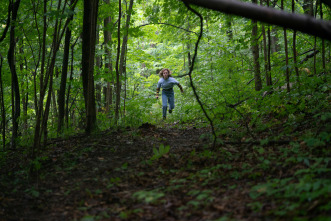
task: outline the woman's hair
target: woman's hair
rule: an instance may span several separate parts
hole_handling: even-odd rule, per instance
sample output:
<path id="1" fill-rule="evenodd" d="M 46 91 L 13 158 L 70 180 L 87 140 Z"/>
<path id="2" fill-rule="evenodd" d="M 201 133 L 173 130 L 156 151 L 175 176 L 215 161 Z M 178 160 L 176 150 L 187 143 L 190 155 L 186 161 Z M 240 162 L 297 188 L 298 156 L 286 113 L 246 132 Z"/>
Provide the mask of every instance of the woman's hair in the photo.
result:
<path id="1" fill-rule="evenodd" d="M 170 70 L 166 68 L 162 69 L 159 73 L 160 79 L 162 77 L 163 79 L 163 72 L 167 70 L 169 74 L 169 77 L 172 77 L 171 73 L 172 74 Z"/>

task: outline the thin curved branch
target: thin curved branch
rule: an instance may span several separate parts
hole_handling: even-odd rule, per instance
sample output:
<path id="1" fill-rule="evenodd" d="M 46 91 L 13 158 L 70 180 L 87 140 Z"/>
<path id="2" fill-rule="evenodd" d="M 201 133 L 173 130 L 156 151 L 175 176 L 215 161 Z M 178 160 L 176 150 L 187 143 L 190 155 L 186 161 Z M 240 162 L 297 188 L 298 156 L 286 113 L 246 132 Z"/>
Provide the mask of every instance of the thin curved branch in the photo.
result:
<path id="1" fill-rule="evenodd" d="M 188 75 L 190 79 L 191 86 L 195 96 L 202 110 L 209 122 L 211 127 L 214 138 L 213 145 L 214 148 L 216 145 L 216 140 L 217 138 L 214 127 L 213 122 L 206 111 L 200 99 L 198 93 L 197 95 L 196 89 L 194 85 L 192 77 L 192 73 L 194 66 L 195 60 L 197 55 L 198 47 L 200 41 L 203 33 L 203 19 L 202 15 L 189 6 L 188 4 L 184 2 L 185 6 L 191 11 L 199 17 L 200 21 L 200 31 L 198 39 L 195 45 L 195 52 L 193 56 L 190 68 Z"/>
<path id="2" fill-rule="evenodd" d="M 150 24 L 145 24 L 134 27 L 137 28 L 150 25 L 167 25 L 183 30 L 190 33 L 196 34 L 198 37 L 199 33 L 185 29 L 181 27 L 176 26 L 171 24 L 165 23 L 148 23 Z"/>
<path id="3" fill-rule="evenodd" d="M 10 24 L 11 16 L 11 12 L 12 2 L 10 2 L 8 8 L 8 15 L 5 29 L 4 30 L 0 39 L 0 42 L 2 42 L 6 36 L 6 34 L 9 28 Z"/>
<path id="4" fill-rule="evenodd" d="M 186 74 L 180 75 L 177 76 L 176 74 L 176 78 L 181 78 L 189 75 L 187 72 Z"/>

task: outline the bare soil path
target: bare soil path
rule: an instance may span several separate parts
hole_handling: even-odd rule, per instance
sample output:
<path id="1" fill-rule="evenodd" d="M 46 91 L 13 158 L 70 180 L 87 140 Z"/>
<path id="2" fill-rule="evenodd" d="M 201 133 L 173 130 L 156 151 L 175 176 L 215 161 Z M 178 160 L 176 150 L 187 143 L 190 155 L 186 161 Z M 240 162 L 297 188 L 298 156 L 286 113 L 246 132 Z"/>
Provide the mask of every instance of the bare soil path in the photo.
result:
<path id="1" fill-rule="evenodd" d="M 38 176 L 33 178 L 29 175 L 28 166 L 21 163 L 27 158 L 20 150 L 9 156 L 5 165 L 0 170 L 0 220 L 77 220 L 82 221 L 105 220 L 182 220 L 192 221 L 197 220 L 263 220 L 286 219 L 291 217 L 271 217 L 267 214 L 280 206 L 261 196 L 257 202 L 250 195 L 253 186 L 268 179 L 292 177 L 296 170 L 304 167 L 304 163 L 287 163 L 285 167 L 282 166 L 282 147 L 288 148 L 287 144 L 267 145 L 262 148 L 251 144 L 219 145 L 216 149 L 212 149 L 207 138 L 210 131 L 205 128 L 196 128 L 192 126 L 164 125 L 158 127 L 144 123 L 139 129 L 124 129 L 120 131 L 106 131 L 94 136 L 77 135 L 66 140 L 57 139 L 51 141 L 38 161 L 34 162 L 33 167 L 38 169 Z M 316 216 L 315 207 L 309 211 L 310 218 Z M 325 198 L 321 198 L 320 204 L 326 203 Z M 258 188 L 257 193 L 266 191 Z M 294 217 L 299 214 L 292 213 Z"/>

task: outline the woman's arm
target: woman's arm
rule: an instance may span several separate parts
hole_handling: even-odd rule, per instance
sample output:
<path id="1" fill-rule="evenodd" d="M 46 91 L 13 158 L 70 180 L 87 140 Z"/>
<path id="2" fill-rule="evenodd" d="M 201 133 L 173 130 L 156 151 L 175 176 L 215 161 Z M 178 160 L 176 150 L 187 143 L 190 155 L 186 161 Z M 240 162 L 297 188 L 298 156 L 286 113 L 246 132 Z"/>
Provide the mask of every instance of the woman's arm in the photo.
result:
<path id="1" fill-rule="evenodd" d="M 181 93 L 183 93 L 184 92 L 182 87 L 178 82 L 178 86 L 180 89 Z"/>
<path id="2" fill-rule="evenodd" d="M 160 88 L 157 88 L 156 91 L 156 99 L 158 99 L 159 95 Z"/>

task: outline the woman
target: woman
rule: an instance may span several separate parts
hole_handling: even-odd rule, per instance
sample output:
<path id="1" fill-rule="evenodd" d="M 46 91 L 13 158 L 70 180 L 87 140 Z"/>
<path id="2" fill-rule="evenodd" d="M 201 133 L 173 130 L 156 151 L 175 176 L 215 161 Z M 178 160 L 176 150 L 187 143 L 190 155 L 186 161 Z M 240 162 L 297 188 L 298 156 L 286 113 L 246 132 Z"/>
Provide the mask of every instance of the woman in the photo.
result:
<path id="1" fill-rule="evenodd" d="M 174 91 L 173 89 L 174 85 L 178 85 L 182 93 L 184 92 L 182 87 L 179 83 L 179 82 L 174 79 L 171 75 L 171 73 L 169 69 L 163 69 L 159 72 L 160 80 L 158 81 L 157 88 L 157 92 L 156 97 L 158 100 L 160 88 L 162 88 L 162 103 L 163 113 L 163 117 L 164 121 L 166 118 L 167 108 L 167 104 L 169 101 L 169 113 L 171 113 L 175 106 L 174 101 L 175 103 L 174 95 Z"/>

